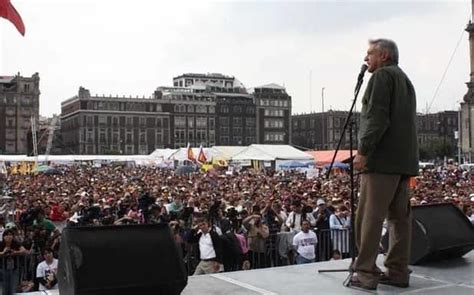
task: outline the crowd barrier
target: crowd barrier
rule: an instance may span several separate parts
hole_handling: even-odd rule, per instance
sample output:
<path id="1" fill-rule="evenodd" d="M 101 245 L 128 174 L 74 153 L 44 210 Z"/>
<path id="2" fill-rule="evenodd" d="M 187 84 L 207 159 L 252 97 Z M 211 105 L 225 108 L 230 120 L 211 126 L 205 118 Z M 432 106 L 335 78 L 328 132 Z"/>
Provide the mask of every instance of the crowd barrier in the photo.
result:
<path id="1" fill-rule="evenodd" d="M 35 290 L 37 286 L 36 278 L 36 267 L 41 260 L 41 255 L 34 253 L 33 254 L 19 255 L 8 255 L 0 257 L 0 281 L 2 294 L 10 295 L 19 292 L 27 292 Z"/>
<path id="2" fill-rule="evenodd" d="M 265 241 L 265 251 L 260 253 L 256 252 L 250 250 L 248 253 L 240 254 L 233 253 L 224 245 L 223 263 L 224 267 L 223 271 L 234 271 L 248 269 L 253 269 L 284 266 L 295 264 L 297 254 L 292 245 L 293 238 L 296 233 L 288 232 L 280 232 L 270 235 Z M 315 245 L 315 261 L 326 261 L 332 259 L 334 250 L 338 250 L 340 254 L 340 259 L 351 257 L 350 252 L 350 229 L 345 229 L 341 230 L 315 230 L 319 242 Z M 193 274 L 196 267 L 200 260 L 198 256 L 198 244 L 186 244 L 184 257 L 189 276 Z"/>

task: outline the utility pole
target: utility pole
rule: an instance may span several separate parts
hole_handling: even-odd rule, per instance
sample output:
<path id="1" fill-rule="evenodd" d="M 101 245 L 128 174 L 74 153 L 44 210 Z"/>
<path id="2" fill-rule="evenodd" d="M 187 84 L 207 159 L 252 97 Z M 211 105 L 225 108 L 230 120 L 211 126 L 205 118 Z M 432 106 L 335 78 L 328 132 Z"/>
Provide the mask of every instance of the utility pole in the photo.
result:
<path id="1" fill-rule="evenodd" d="M 311 114 L 313 110 L 312 107 L 312 70 L 310 70 L 309 75 L 309 100 L 310 112 Z"/>
<path id="2" fill-rule="evenodd" d="M 35 116 L 31 116 L 30 118 L 31 126 L 32 138 L 33 150 L 33 154 L 35 158 L 35 163 L 36 167 L 38 163 L 38 158 L 37 139 L 37 133 L 36 135 L 37 129 L 36 124 L 36 120 Z"/>
<path id="3" fill-rule="evenodd" d="M 324 93 L 325 87 L 322 87 L 321 93 L 322 107 L 322 150 L 325 150 L 325 139 L 326 135 L 325 120 L 324 105 Z"/>

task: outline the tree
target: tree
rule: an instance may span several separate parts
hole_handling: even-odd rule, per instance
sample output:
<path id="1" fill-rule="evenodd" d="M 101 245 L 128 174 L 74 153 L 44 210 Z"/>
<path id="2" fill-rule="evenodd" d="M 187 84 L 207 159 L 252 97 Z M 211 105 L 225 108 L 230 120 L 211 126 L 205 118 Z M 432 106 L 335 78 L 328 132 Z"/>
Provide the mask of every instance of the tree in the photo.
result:
<path id="1" fill-rule="evenodd" d="M 446 141 L 442 138 L 437 138 L 419 146 L 419 154 L 420 160 L 425 161 L 436 159 L 436 158 L 441 159 L 445 157 L 445 156 L 449 158 L 455 156 L 455 149 L 454 145 L 450 142 Z"/>

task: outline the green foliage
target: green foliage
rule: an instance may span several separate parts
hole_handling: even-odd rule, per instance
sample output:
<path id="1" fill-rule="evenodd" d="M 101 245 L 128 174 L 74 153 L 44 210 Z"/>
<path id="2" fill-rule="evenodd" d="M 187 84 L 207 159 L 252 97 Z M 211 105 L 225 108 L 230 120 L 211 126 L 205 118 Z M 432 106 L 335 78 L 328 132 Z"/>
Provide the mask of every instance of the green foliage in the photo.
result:
<path id="1" fill-rule="evenodd" d="M 427 161 L 435 159 L 441 159 L 445 157 L 445 156 L 449 158 L 455 156 L 455 146 L 449 141 L 445 140 L 442 138 L 438 138 L 426 143 L 419 146 L 419 155 L 421 161 Z"/>

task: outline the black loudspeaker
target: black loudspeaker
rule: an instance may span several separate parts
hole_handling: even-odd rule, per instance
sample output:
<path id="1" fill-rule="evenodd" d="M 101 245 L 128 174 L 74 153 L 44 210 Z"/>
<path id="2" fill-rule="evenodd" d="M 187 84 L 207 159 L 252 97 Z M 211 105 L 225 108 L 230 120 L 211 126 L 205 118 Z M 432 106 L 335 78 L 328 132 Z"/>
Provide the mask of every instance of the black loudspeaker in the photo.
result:
<path id="1" fill-rule="evenodd" d="M 432 261 L 460 257 L 467 253 L 474 248 L 474 228 L 468 219 L 459 208 L 450 203 L 444 203 L 442 204 L 437 204 L 417 206 L 412 206 L 412 240 L 410 264 L 417 265 Z M 382 243 L 385 249 L 388 250 L 388 233 L 382 238 Z"/>
<path id="2" fill-rule="evenodd" d="M 187 275 L 181 253 L 178 248 L 167 225 L 122 225 L 118 226 L 80 227 L 65 228 L 62 233 L 59 257 L 58 280 L 60 294 L 75 295 L 91 295 L 170 294 L 180 294 L 187 284 Z"/>

